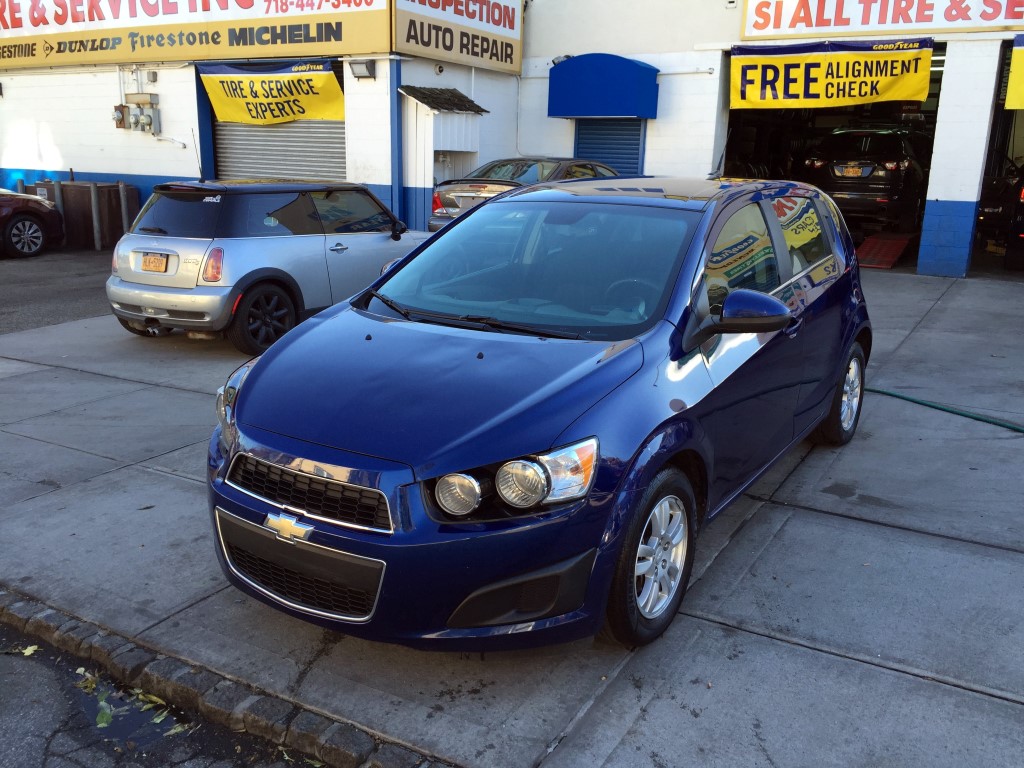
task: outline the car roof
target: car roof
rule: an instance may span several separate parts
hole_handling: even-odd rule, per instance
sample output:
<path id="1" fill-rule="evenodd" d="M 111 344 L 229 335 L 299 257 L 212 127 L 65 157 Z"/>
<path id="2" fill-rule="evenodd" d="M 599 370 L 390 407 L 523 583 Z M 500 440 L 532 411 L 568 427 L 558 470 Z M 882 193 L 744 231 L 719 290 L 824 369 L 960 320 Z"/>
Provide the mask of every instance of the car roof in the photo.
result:
<path id="1" fill-rule="evenodd" d="M 501 200 L 531 200 L 546 201 L 571 199 L 583 202 L 637 204 L 640 200 L 645 204 L 691 210 L 704 210 L 712 201 L 727 202 L 735 198 L 745 196 L 772 198 L 799 191 L 805 194 L 818 194 L 815 188 L 798 182 L 719 178 L 711 179 L 672 177 L 612 177 L 601 179 L 570 180 L 545 183 L 519 189 L 502 196 Z"/>
<path id="2" fill-rule="evenodd" d="M 348 182 L 334 182 L 323 180 L 299 179 L 239 179 L 227 180 L 191 181 L 187 180 L 162 183 L 154 186 L 155 192 L 186 192 L 227 194 L 288 192 L 301 191 L 316 191 L 326 189 L 366 189 L 365 185 Z"/>
<path id="3" fill-rule="evenodd" d="M 490 165 L 494 163 L 509 162 L 557 162 L 561 163 L 570 162 L 580 162 L 595 163 L 603 165 L 608 165 L 600 161 L 581 157 L 541 156 L 518 156 L 516 157 L 501 158 L 484 163 L 481 165 Z"/>

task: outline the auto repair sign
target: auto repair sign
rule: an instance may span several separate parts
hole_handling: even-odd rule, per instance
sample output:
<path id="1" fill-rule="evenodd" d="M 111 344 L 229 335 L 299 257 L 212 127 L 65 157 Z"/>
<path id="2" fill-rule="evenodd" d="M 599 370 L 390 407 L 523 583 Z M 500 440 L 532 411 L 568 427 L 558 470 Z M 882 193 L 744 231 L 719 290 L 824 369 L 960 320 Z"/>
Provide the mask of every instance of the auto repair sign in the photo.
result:
<path id="1" fill-rule="evenodd" d="M 914 40 L 816 43 L 785 46 L 733 46 L 731 61 L 731 108 L 775 109 L 796 107 L 803 108 L 848 106 L 885 101 L 924 101 L 928 96 L 933 41 L 928 37 Z"/>

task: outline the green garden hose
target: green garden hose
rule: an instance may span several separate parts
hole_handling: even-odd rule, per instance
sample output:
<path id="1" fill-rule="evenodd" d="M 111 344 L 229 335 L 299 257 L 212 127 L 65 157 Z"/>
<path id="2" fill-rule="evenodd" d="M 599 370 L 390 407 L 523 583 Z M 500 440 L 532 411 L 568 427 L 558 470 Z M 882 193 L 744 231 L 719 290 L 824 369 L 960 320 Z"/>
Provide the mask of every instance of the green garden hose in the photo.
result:
<path id="1" fill-rule="evenodd" d="M 975 420 L 1019 433 L 1024 434 L 1024 425 L 1014 423 L 947 406 L 937 403 L 912 397 L 895 392 L 871 387 L 865 387 L 865 391 L 890 397 L 921 405 L 941 411 Z"/>

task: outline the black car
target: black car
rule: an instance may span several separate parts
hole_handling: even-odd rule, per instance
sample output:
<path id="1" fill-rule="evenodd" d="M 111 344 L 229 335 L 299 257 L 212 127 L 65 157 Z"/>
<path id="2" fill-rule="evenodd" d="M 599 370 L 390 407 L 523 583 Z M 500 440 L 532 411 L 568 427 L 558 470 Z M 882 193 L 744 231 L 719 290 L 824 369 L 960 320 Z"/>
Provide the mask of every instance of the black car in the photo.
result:
<path id="1" fill-rule="evenodd" d="M 919 224 L 927 186 L 927 173 L 924 164 L 930 156 L 930 141 L 926 135 L 897 129 L 842 129 L 825 136 L 804 162 L 803 179 L 831 195 L 847 219 L 879 224 L 901 232 L 913 232 Z"/>
<path id="2" fill-rule="evenodd" d="M 516 187 L 537 183 L 570 179 L 590 179 L 618 176 L 617 170 L 598 162 L 576 158 L 521 157 L 492 161 L 473 171 L 466 177 L 442 182 L 435 187 L 432 202 L 432 216 L 428 223 L 428 231 L 437 231 L 462 213 L 487 199 Z"/>
<path id="3" fill-rule="evenodd" d="M 7 255 L 14 257 L 30 257 L 41 253 L 47 245 L 59 244 L 64 238 L 63 218 L 53 202 L 35 195 L 18 193 L 7 189 L 0 189 L 0 232 L 3 238 L 3 243 L 0 252 L 6 251 Z"/>

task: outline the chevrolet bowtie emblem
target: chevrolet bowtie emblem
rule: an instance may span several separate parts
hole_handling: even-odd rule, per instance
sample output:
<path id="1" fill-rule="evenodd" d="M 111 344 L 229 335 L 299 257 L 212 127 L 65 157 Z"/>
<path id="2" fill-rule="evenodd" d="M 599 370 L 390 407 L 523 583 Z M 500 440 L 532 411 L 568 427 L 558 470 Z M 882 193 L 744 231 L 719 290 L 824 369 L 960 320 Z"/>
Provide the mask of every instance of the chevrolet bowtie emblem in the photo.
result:
<path id="1" fill-rule="evenodd" d="M 298 522 L 298 518 L 283 513 L 279 514 L 269 513 L 264 522 L 264 526 L 272 530 L 277 534 L 277 539 L 293 544 L 295 540 L 307 540 L 310 534 L 314 530 L 313 526 Z"/>

